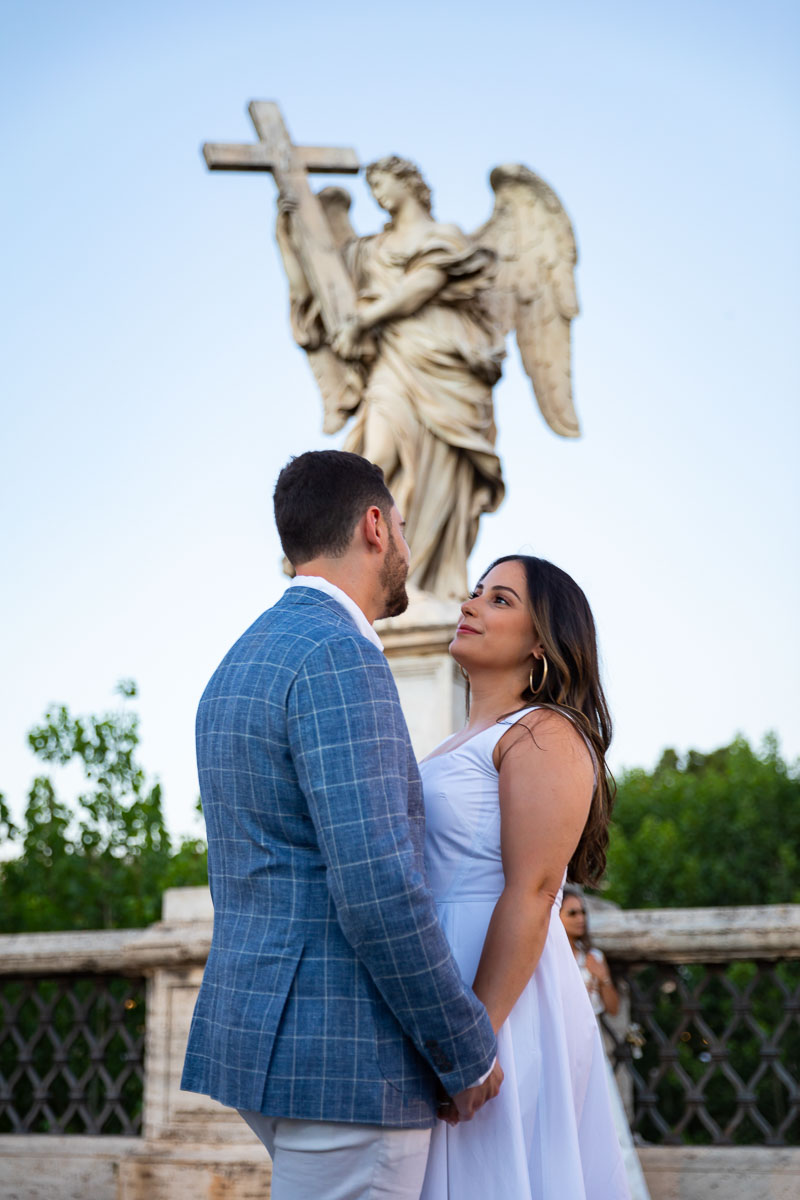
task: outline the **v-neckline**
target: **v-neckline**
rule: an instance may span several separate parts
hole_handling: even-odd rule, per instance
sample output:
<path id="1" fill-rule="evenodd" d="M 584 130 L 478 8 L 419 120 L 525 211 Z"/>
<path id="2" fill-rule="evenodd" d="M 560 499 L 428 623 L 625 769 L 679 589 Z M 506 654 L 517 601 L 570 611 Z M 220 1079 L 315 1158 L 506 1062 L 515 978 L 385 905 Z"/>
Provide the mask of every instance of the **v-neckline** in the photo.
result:
<path id="1" fill-rule="evenodd" d="M 419 764 L 421 766 L 440 758 L 457 752 L 488 731 L 495 728 L 500 722 L 499 717 L 492 725 L 488 726 L 472 735 L 456 746 L 448 750 L 432 754 L 421 760 Z M 522 715 L 534 710 L 540 706 L 534 705 L 532 706 L 527 706 L 508 715 L 508 717 L 515 717 L 521 719 Z M 508 725 L 508 729 L 518 722 L 515 720 Z"/>

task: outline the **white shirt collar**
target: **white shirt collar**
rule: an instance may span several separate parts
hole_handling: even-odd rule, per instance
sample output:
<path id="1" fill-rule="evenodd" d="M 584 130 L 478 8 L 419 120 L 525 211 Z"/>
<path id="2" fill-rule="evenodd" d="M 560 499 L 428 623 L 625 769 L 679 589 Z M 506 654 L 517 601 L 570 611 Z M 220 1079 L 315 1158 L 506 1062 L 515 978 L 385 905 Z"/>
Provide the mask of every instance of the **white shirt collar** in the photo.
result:
<path id="1" fill-rule="evenodd" d="M 350 596 L 337 586 L 323 577 L 307 575 L 296 575 L 290 582 L 288 587 L 303 586 L 321 591 L 337 601 L 348 613 L 352 618 L 361 634 L 383 652 L 383 645 L 378 635 L 360 608 Z"/>

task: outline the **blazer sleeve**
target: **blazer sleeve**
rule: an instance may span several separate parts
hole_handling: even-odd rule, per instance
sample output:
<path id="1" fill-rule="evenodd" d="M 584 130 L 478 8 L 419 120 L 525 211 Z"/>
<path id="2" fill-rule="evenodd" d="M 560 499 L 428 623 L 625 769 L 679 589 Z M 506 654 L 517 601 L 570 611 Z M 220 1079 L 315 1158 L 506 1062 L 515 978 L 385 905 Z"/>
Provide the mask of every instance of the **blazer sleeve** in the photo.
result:
<path id="1" fill-rule="evenodd" d="M 394 680 L 381 651 L 357 634 L 318 645 L 307 657 L 289 692 L 288 725 L 290 749 L 327 869 L 327 878 L 341 929 L 404 1031 L 452 1094 L 472 1085 L 489 1070 L 496 1054 L 496 1040 L 485 1007 L 463 981 L 437 918 L 434 901 L 415 854 L 408 819 L 407 733 Z"/>

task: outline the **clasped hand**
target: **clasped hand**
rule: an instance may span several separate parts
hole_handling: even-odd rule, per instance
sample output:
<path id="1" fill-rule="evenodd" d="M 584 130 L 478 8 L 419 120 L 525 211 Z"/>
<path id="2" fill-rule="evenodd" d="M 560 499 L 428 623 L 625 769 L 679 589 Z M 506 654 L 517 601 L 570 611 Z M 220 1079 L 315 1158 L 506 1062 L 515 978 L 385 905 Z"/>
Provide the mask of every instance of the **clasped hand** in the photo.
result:
<path id="1" fill-rule="evenodd" d="M 347 360 L 358 357 L 361 337 L 364 330 L 359 316 L 353 316 L 346 321 L 336 330 L 331 339 L 331 347 L 339 356 Z"/>
<path id="2" fill-rule="evenodd" d="M 453 1127 L 462 1121 L 469 1121 L 484 1104 L 498 1095 L 504 1076 L 500 1063 L 496 1061 L 490 1074 L 484 1083 L 464 1090 L 442 1102 L 438 1109 L 438 1116 Z"/>

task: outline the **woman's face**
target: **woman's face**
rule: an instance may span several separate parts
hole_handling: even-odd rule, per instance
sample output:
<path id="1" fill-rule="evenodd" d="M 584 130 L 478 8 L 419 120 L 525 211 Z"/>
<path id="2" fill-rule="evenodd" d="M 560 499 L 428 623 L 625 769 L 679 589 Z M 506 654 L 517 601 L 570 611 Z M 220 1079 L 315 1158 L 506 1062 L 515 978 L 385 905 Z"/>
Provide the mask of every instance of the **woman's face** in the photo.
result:
<path id="1" fill-rule="evenodd" d="M 407 189 L 405 183 L 396 176 L 388 172 L 377 171 L 370 174 L 368 182 L 373 195 L 378 204 L 386 211 L 390 213 L 395 212 L 407 195 Z"/>
<path id="2" fill-rule="evenodd" d="M 519 562 L 511 561 L 498 565 L 486 574 L 476 586 L 474 594 L 461 605 L 462 616 L 450 647 L 451 656 L 469 673 L 476 669 L 506 670 L 517 675 L 521 693 L 526 685 L 533 662 L 533 653 L 541 653 L 541 646 L 536 634 L 529 604 L 524 566 Z"/>
<path id="3" fill-rule="evenodd" d="M 561 919 L 570 940 L 579 940 L 586 934 L 586 922 L 585 909 L 582 901 L 577 897 L 569 895 L 564 897 L 560 912 Z"/>

